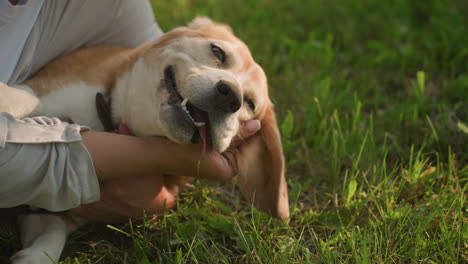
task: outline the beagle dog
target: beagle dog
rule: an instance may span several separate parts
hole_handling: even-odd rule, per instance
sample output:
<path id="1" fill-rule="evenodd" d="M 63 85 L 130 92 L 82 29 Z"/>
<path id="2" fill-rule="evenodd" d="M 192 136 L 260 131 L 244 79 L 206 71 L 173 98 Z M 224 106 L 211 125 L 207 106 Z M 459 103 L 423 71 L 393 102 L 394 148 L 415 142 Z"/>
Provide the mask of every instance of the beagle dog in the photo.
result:
<path id="1" fill-rule="evenodd" d="M 158 40 L 133 49 L 103 46 L 82 49 L 56 59 L 31 78 L 17 87 L 33 92 L 39 99 L 30 115 L 41 115 L 68 118 L 79 124 L 88 126 L 95 130 L 110 130 L 123 123 L 137 136 L 164 136 L 179 144 L 200 143 L 203 149 L 210 148 L 219 152 L 227 151 L 243 120 L 261 119 L 260 137 L 247 139 L 235 155 L 238 167 L 237 184 L 244 197 L 256 207 L 276 217 L 286 220 L 289 216 L 288 194 L 284 172 L 284 161 L 280 136 L 272 104 L 268 96 L 267 81 L 264 71 L 253 59 L 247 46 L 235 36 L 227 25 L 213 23 L 209 18 L 197 17 L 186 26 L 177 28 L 165 34 Z M 54 214 L 35 215 L 26 215 L 23 221 L 22 239 L 24 248 L 12 257 L 13 263 L 50 263 L 49 257 L 55 261 L 59 258 L 68 233 L 77 227 L 70 227 L 71 222 Z"/>

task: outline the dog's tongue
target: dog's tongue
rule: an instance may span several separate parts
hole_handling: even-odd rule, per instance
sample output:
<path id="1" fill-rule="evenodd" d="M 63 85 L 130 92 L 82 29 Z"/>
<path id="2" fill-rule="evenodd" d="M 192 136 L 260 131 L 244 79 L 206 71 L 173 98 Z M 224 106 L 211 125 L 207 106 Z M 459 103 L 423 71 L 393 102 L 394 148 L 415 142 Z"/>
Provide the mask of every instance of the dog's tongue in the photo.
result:
<path id="1" fill-rule="evenodd" d="M 195 107 L 194 106 L 193 111 L 194 118 L 196 122 L 203 122 L 206 124 L 198 128 L 199 135 L 200 137 L 200 141 L 202 149 L 201 148 L 202 153 L 205 153 L 207 144 L 208 136 L 209 130 L 208 132 L 207 126 L 208 128 L 208 114 L 205 112 L 200 110 Z"/>

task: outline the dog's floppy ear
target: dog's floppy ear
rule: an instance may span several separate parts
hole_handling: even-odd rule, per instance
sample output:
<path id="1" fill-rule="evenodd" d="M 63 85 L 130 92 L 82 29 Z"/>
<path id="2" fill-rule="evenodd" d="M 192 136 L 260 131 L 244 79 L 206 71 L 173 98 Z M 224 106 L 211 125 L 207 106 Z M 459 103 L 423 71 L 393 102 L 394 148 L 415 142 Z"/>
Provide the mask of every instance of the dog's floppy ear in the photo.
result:
<path id="1" fill-rule="evenodd" d="M 238 168 L 238 177 L 237 182 L 241 191 L 247 200 L 252 203 L 256 207 L 271 214 L 271 215 L 282 219 L 287 220 L 289 216 L 288 192 L 285 177 L 285 164 L 282 149 L 281 139 L 272 105 L 270 104 L 266 109 L 261 119 L 262 125 L 259 134 L 248 139 L 239 147 L 239 151 L 236 156 Z"/>

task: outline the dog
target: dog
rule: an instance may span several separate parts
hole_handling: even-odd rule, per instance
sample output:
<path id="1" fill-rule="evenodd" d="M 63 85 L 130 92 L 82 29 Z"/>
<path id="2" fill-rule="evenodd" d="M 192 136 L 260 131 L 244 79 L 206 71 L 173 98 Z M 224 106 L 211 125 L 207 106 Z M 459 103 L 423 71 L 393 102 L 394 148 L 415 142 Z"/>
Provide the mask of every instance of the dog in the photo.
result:
<path id="1" fill-rule="evenodd" d="M 16 87 L 32 93 L 39 99 L 28 112 L 21 110 L 30 116 L 40 115 L 66 118 L 95 130 L 110 130 L 123 123 L 137 136 L 162 136 L 180 144 L 200 143 L 203 150 L 210 148 L 219 152 L 228 150 L 241 122 L 253 119 L 261 119 L 262 126 L 258 137 L 247 139 L 236 152 L 236 160 L 238 167 L 237 183 L 241 192 L 248 202 L 273 216 L 286 220 L 289 216 L 288 194 L 284 172 L 284 161 L 280 136 L 272 103 L 268 95 L 267 79 L 263 70 L 253 59 L 247 46 L 233 34 L 229 26 L 216 23 L 205 17 L 198 17 L 185 26 L 179 27 L 165 34 L 158 40 L 133 49 L 102 46 L 82 49 L 63 56 L 51 62 L 34 76 Z M 21 224 L 21 238 L 24 248 L 12 257 L 13 263 L 50 263 L 50 259 L 58 261 L 67 235 L 88 219 L 69 220 L 70 214 L 31 214 L 25 216 Z"/>

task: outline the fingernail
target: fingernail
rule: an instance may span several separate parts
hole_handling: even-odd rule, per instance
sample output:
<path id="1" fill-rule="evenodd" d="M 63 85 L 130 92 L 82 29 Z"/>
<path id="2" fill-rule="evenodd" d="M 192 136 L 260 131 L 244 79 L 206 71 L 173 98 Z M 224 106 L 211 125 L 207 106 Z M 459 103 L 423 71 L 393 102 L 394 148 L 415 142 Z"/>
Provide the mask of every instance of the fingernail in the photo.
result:
<path id="1" fill-rule="evenodd" d="M 245 129 L 249 133 L 254 133 L 261 129 L 261 124 L 260 120 L 252 120 L 248 122 L 247 121 Z"/>

